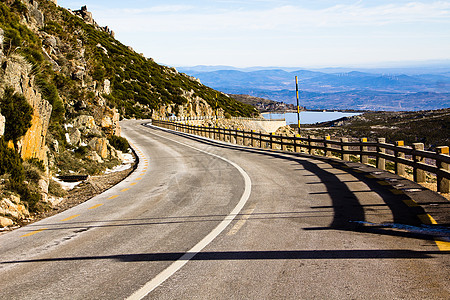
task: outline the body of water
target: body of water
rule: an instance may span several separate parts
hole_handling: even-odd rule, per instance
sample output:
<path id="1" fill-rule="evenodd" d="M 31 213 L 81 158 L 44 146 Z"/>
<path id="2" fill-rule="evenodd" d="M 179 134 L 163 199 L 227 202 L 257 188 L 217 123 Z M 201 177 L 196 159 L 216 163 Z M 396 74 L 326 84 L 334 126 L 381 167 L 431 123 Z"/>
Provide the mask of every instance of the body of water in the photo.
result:
<path id="1" fill-rule="evenodd" d="M 300 114 L 300 124 L 312 124 L 316 123 L 321 122 L 331 121 L 339 119 L 343 117 L 348 117 L 362 114 L 360 113 L 351 113 L 335 111 L 326 111 L 322 112 L 318 111 L 301 111 Z M 287 125 L 292 124 L 297 124 L 297 113 L 287 113 L 283 114 L 275 113 L 266 113 L 262 114 L 265 119 L 286 119 Z"/>

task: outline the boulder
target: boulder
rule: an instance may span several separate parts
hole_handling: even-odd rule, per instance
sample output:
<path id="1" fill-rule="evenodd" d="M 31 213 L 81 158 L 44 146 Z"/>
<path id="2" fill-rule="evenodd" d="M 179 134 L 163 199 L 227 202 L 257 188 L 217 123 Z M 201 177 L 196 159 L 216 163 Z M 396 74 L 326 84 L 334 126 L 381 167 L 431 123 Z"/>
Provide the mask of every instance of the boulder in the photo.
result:
<path id="1" fill-rule="evenodd" d="M 13 225 L 14 223 L 11 219 L 4 217 L 0 217 L 0 227 L 8 227 Z"/>
<path id="2" fill-rule="evenodd" d="M 24 205 L 20 203 L 20 198 L 12 195 L 10 198 L 3 198 L 0 202 L 0 215 L 7 215 L 17 219 L 22 219 L 25 217 L 29 216 L 29 212 L 28 211 Z"/>
<path id="3" fill-rule="evenodd" d="M 91 149 L 100 155 L 100 157 L 104 159 L 108 157 L 108 142 L 106 138 L 98 138 L 96 137 L 92 139 L 88 144 Z"/>
<path id="4" fill-rule="evenodd" d="M 4 35 L 4 31 L 1 27 L 0 30 L 0 58 L 3 54 L 3 49 Z"/>
<path id="5" fill-rule="evenodd" d="M 44 17 L 43 13 L 39 10 L 39 3 L 36 1 L 28 1 L 28 10 L 31 17 L 39 28 L 43 27 L 45 25 L 44 21 Z"/>
<path id="6" fill-rule="evenodd" d="M 78 146 L 80 144 L 81 138 L 81 134 L 80 130 L 77 129 L 79 128 L 70 128 L 68 133 L 66 133 L 66 139 L 68 143 L 74 146 Z"/>
<path id="7" fill-rule="evenodd" d="M 0 114 L 0 136 L 4 135 L 5 125 L 6 120 L 4 116 Z"/>
<path id="8" fill-rule="evenodd" d="M 86 131 L 88 131 L 97 127 L 95 123 L 95 120 L 93 116 L 85 115 L 80 115 L 75 119 L 73 123 L 74 123 L 73 126 L 83 132 Z"/>
<path id="9" fill-rule="evenodd" d="M 111 84 L 110 80 L 106 79 L 105 78 L 103 88 L 103 92 L 104 94 L 108 94 L 108 96 L 111 92 Z"/>
<path id="10" fill-rule="evenodd" d="M 122 151 L 118 150 L 113 147 L 111 147 L 110 150 L 110 154 L 111 158 L 121 160 L 119 161 L 124 161 L 124 157 Z"/>
<path id="11" fill-rule="evenodd" d="M 88 153 L 87 158 L 97 162 L 99 163 L 103 163 L 103 160 L 102 159 L 96 151 L 92 151 Z"/>

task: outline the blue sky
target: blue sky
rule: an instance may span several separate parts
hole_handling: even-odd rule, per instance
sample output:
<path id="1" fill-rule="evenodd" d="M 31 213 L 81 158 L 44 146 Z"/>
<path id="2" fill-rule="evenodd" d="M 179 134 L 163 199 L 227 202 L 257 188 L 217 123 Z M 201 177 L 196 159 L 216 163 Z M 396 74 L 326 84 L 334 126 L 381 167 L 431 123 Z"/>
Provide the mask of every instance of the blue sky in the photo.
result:
<path id="1" fill-rule="evenodd" d="M 135 0 L 128 1 L 58 0 L 58 4 L 66 8 L 77 9 L 86 4 L 100 26 L 108 25 L 116 34 L 116 38 L 148 57 L 154 58 L 157 62 L 174 66 L 215 65 L 227 65 L 239 67 L 260 66 L 273 66 L 294 67 L 381 66 L 391 63 L 406 63 L 433 60 L 450 60 L 450 0 L 347 0 L 341 1 L 319 0 L 251 0 L 243 1 L 237 0 L 181 1 L 159 0 L 151 1 Z"/>

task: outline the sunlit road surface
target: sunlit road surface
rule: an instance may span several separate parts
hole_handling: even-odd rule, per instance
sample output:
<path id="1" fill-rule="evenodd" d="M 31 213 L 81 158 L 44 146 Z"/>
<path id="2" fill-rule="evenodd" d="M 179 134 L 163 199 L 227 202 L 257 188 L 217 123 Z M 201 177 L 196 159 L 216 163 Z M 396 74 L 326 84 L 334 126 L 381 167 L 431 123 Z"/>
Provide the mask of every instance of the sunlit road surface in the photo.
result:
<path id="1" fill-rule="evenodd" d="M 449 258 L 445 234 L 423 227 L 415 209 L 400 195 L 370 176 L 341 164 L 306 156 L 297 156 L 234 146 L 142 126 L 142 121 L 124 121 L 122 130 L 136 150 L 140 159 L 139 167 L 131 176 L 107 192 L 63 213 L 0 236 L 0 299 L 313 299 L 449 299 Z"/>

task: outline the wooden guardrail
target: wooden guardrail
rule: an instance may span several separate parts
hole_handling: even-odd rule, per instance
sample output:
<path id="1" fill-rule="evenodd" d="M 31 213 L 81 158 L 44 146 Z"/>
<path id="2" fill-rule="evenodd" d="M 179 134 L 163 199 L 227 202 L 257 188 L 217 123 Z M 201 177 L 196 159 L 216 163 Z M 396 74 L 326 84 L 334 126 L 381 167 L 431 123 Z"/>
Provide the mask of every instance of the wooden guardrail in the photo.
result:
<path id="1" fill-rule="evenodd" d="M 206 120 L 210 120 L 225 119 L 225 117 L 221 116 L 206 116 L 186 117 L 177 117 L 174 116 L 170 117 L 166 117 L 157 119 L 157 120 L 164 121 L 178 122 L 181 121 L 191 121 Z M 258 118 L 238 117 L 230 117 L 231 120 L 239 120 L 260 121 L 285 121 L 285 118 L 279 119 L 267 119 L 263 117 Z"/>
<path id="2" fill-rule="evenodd" d="M 152 120 L 153 125 L 162 127 L 186 133 L 193 134 L 218 140 L 251 147 L 295 152 L 306 152 L 312 155 L 320 155 L 330 157 L 338 157 L 345 161 L 356 160 L 362 163 L 375 165 L 378 169 L 387 170 L 388 161 L 396 174 L 402 176 L 406 175 L 406 166 L 411 167 L 414 181 L 418 183 L 426 182 L 426 172 L 435 174 L 437 179 L 437 191 L 443 193 L 450 193 L 450 159 L 448 146 L 437 147 L 435 152 L 425 151 L 423 143 L 416 143 L 411 147 L 405 146 L 403 141 L 398 141 L 394 144 L 387 144 L 384 138 L 380 138 L 375 142 L 368 142 L 367 137 L 355 142 L 343 137 L 339 140 L 332 140 L 329 135 L 324 138 L 317 138 L 311 135 L 307 137 L 299 137 L 285 136 L 235 129 L 197 126 L 174 122 L 159 120 Z"/>

